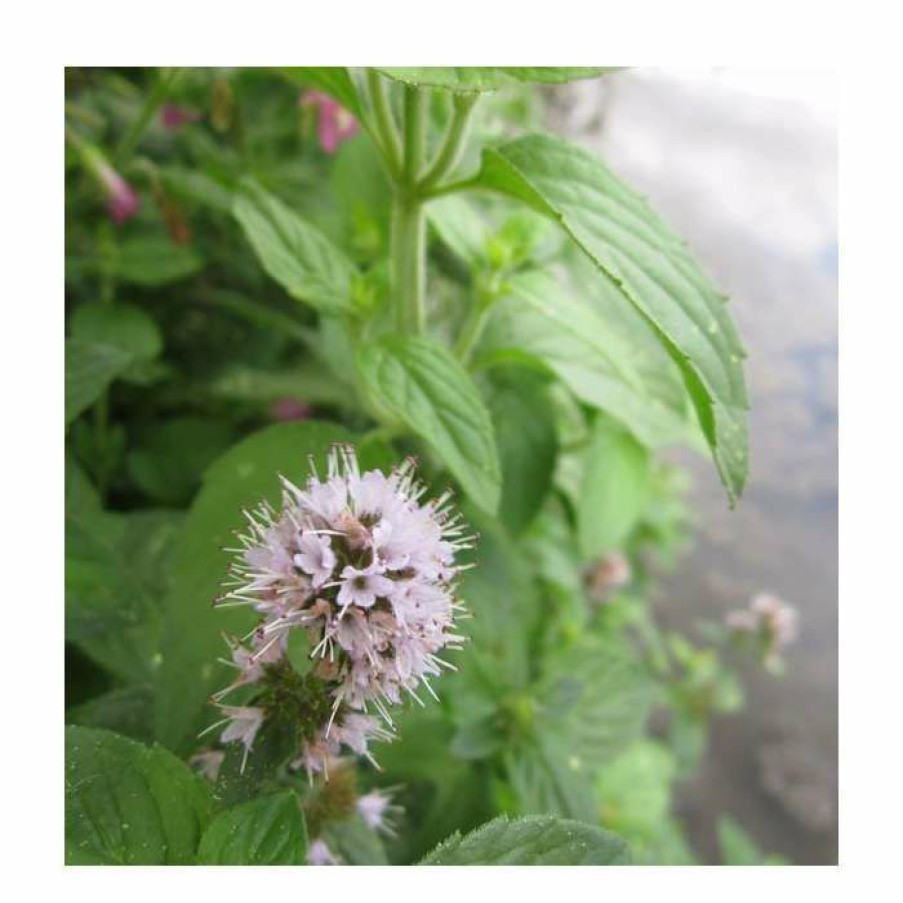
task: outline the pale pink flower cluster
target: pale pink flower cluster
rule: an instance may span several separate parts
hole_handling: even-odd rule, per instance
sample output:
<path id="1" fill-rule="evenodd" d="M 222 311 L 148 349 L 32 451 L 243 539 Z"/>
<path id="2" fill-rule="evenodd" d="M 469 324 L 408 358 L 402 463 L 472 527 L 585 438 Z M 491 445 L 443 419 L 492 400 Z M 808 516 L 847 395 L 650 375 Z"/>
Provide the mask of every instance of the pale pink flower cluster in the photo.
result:
<path id="1" fill-rule="evenodd" d="M 725 623 L 728 628 L 738 633 L 753 634 L 763 637 L 766 645 L 766 652 L 770 655 L 775 655 L 782 649 L 796 640 L 798 633 L 798 611 L 775 595 L 767 593 L 760 593 L 753 597 L 746 609 L 729 612 L 725 618 Z"/>
<path id="2" fill-rule="evenodd" d="M 218 602 L 222 605 L 249 605 L 262 615 L 262 622 L 244 641 L 232 643 L 232 664 L 238 669 L 237 679 L 216 698 L 262 679 L 267 666 L 283 661 L 291 631 L 302 630 L 309 636 L 315 667 L 313 673 L 328 685 L 332 705 L 331 716 L 317 736 L 303 744 L 296 764 L 312 774 L 324 770 L 329 759 L 340 754 L 341 746 L 367 758 L 369 740 L 390 738 L 392 722 L 387 708 L 424 687 L 433 694 L 429 680 L 450 665 L 437 655 L 445 647 L 456 648 L 463 639 L 454 633 L 454 616 L 461 606 L 455 597 L 455 582 L 461 567 L 455 564 L 456 552 L 471 545 L 459 518 L 449 507 L 449 492 L 434 501 L 420 502 L 425 490 L 414 478 L 414 462 L 409 459 L 387 475 L 375 469 L 361 474 L 352 447 L 337 446 L 329 453 L 327 477 L 321 479 L 315 469 L 302 489 L 284 478 L 281 511 L 265 503 L 247 514 L 248 528 L 232 568 L 228 591 Z M 260 707 L 221 706 L 229 721 L 221 740 L 242 742 L 249 750 L 266 714 Z M 382 717 L 385 727 L 368 713 L 373 709 Z"/>

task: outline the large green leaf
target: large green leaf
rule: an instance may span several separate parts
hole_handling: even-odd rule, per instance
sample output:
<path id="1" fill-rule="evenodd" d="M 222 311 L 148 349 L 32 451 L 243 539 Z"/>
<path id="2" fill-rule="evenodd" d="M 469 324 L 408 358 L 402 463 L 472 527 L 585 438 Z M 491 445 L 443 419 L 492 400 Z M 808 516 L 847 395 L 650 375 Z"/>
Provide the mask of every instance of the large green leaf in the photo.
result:
<path id="1" fill-rule="evenodd" d="M 648 499 L 652 461 L 648 450 L 629 434 L 603 417 L 598 417 L 594 425 L 590 443 L 585 453 L 583 472 L 578 496 L 575 500 L 579 540 L 582 554 L 588 559 L 620 547 L 638 521 Z"/>
<path id="2" fill-rule="evenodd" d="M 572 645 L 558 647 L 550 654 L 545 673 L 537 689 L 541 709 L 537 733 L 549 732 L 560 737 L 581 766 L 592 769 L 611 761 L 642 734 L 654 696 L 654 688 L 646 672 L 620 640 L 585 636 Z"/>
<path id="3" fill-rule="evenodd" d="M 168 865 L 192 863 L 199 840 L 209 820 L 214 805 L 209 787 L 181 761 L 161 747 L 148 747 L 105 730 L 73 726 L 66 729 L 66 864 Z"/>
<path id="4" fill-rule="evenodd" d="M 174 561 L 172 590 L 167 597 L 156 715 L 156 737 L 171 748 L 189 751 L 201 726 L 213 719 L 213 711 L 204 712 L 209 694 L 229 682 L 229 670 L 216 662 L 223 654 L 223 632 L 243 635 L 254 625 L 255 615 L 244 607 L 216 609 L 211 605 L 226 578 L 231 556 L 225 549 L 235 545 L 234 532 L 244 527 L 242 509 L 254 506 L 265 499 L 278 507 L 281 493 L 279 473 L 299 484 L 305 482 L 308 472 L 308 455 L 313 455 L 323 473 L 326 454 L 335 442 L 354 442 L 355 436 L 339 426 L 318 421 L 275 424 L 244 439 L 220 458 L 206 472 L 201 489 L 188 514 L 178 557 Z M 384 466 L 390 453 L 384 446 L 372 445 L 359 449 L 363 466 Z"/>
<path id="5" fill-rule="evenodd" d="M 362 347 L 358 356 L 359 370 L 375 400 L 432 446 L 465 491 L 479 507 L 491 514 L 497 510 L 501 492 L 501 474 L 492 421 L 475 385 L 466 371 L 445 346 L 431 339 L 393 337 Z"/>
<path id="6" fill-rule="evenodd" d="M 378 70 L 391 78 L 409 85 L 438 88 L 460 93 L 477 93 L 494 91 L 511 84 L 524 83 L 560 83 L 580 79 L 597 77 L 613 70 L 606 67 L 443 67 L 405 68 L 391 67 Z"/>
<path id="7" fill-rule="evenodd" d="M 735 501 L 744 486 L 747 468 L 747 450 L 745 410 L 748 405 L 742 369 L 743 348 L 722 297 L 703 274 L 683 244 L 654 213 L 644 199 L 617 179 L 603 164 L 587 152 L 563 140 L 545 135 L 529 135 L 485 152 L 477 184 L 510 195 L 555 219 L 632 305 L 654 326 L 660 339 L 680 367 L 730 500 Z"/>
<path id="8" fill-rule="evenodd" d="M 627 848 L 623 841 L 595 826 L 552 816 L 540 816 L 512 819 L 503 816 L 464 836 L 456 834 L 445 840 L 421 861 L 420 865 L 620 865 L 630 863 Z"/>
<path id="9" fill-rule="evenodd" d="M 509 279 L 507 296 L 492 307 L 488 323 L 475 353 L 475 363 L 484 366 L 493 366 L 511 361 L 532 360 L 553 371 L 581 400 L 610 414 L 645 444 L 655 447 L 691 440 L 695 429 L 683 410 L 663 399 L 637 369 L 631 347 L 586 303 L 566 292 L 551 274 L 535 271 L 518 275 Z"/>
<path id="10" fill-rule="evenodd" d="M 68 514 L 66 520 L 66 638 L 77 645 L 94 660 L 122 678 L 132 681 L 147 681 L 152 675 L 159 634 L 162 595 L 170 572 L 169 562 L 181 524 L 181 513 L 151 510 L 126 514 L 83 510 Z"/>
<path id="11" fill-rule="evenodd" d="M 100 399 L 115 378 L 125 372 L 134 361 L 134 357 L 117 346 L 71 338 L 65 342 L 65 422 L 67 426 L 80 414 Z"/>
<path id="12" fill-rule="evenodd" d="M 558 446 L 553 407 L 544 390 L 544 380 L 524 367 L 505 367 L 494 370 L 489 400 L 489 408 L 496 436 L 502 471 L 503 485 L 499 514 L 500 519 L 512 533 L 518 534 L 526 528 L 539 510 L 551 486 Z"/>
<path id="13" fill-rule="evenodd" d="M 289 295 L 324 312 L 335 313 L 348 309 L 351 304 L 351 285 L 357 270 L 341 249 L 277 198 L 251 181 L 244 183 L 244 190 L 235 197 L 233 212 L 266 272 L 280 284 Z"/>
<path id="14" fill-rule="evenodd" d="M 300 865 L 305 862 L 307 839 L 304 817 L 294 791 L 285 792 L 262 797 L 235 806 L 215 817 L 201 839 L 198 851 L 198 863 L 205 865 Z"/>

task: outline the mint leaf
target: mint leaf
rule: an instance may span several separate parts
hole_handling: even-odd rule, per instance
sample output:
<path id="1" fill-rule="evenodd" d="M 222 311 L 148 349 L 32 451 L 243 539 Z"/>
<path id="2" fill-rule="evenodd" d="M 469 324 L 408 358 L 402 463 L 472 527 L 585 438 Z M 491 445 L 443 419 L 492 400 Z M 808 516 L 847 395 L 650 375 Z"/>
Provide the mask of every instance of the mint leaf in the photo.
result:
<path id="1" fill-rule="evenodd" d="M 133 356 L 114 345 L 72 338 L 65 341 L 65 421 L 66 427 L 101 397 L 115 378 L 125 372 L 133 362 Z"/>
<path id="2" fill-rule="evenodd" d="M 395 337 L 362 347 L 358 356 L 359 370 L 375 400 L 432 446 L 475 504 L 492 515 L 497 509 L 501 491 L 501 475 L 494 433 L 490 416 L 469 374 L 444 346 L 432 339 Z"/>
<path id="3" fill-rule="evenodd" d="M 138 306 L 124 304 L 94 304 L 81 304 L 73 313 L 70 328 L 73 338 L 114 346 L 137 360 L 151 360 L 159 355 L 163 345 L 161 332 L 154 319 Z"/>
<path id="4" fill-rule="evenodd" d="M 589 305 L 564 290 L 552 275 L 535 271 L 516 275 L 507 282 L 507 296 L 493 305 L 488 322 L 474 356 L 477 366 L 493 366 L 514 362 L 530 363 L 551 370 L 582 401 L 608 413 L 646 445 L 657 447 L 679 442 L 691 442 L 697 432 L 682 406 L 663 396 L 637 368 L 638 359 L 633 347 Z"/>
<path id="5" fill-rule="evenodd" d="M 592 769 L 609 762 L 642 735 L 653 700 L 655 689 L 642 665 L 625 648 L 622 640 L 585 636 L 576 644 L 556 647 L 547 660 L 546 669 L 537 689 L 541 714 L 536 733 L 541 736 L 544 732 L 559 737 L 580 767 Z"/>
<path id="6" fill-rule="evenodd" d="M 303 815 L 296 796 L 291 790 L 280 793 L 255 799 L 233 807 L 215 817 L 201 839 L 198 851 L 198 863 L 205 865 L 304 865 L 307 846 L 307 834 Z"/>
<path id="7" fill-rule="evenodd" d="M 580 822 L 549 816 L 535 816 L 513 819 L 502 816 L 463 836 L 457 833 L 445 840 L 421 861 L 420 865 L 620 865 L 629 863 L 628 851 L 623 841 L 597 827 Z"/>
<path id="8" fill-rule="evenodd" d="M 112 262 L 112 272 L 121 281 L 152 288 L 183 280 L 194 275 L 203 269 L 204 263 L 197 253 L 182 245 L 177 245 L 163 237 L 148 236 L 128 239 L 121 243 Z"/>
<path id="9" fill-rule="evenodd" d="M 577 509 L 578 536 L 582 554 L 587 560 L 621 547 L 640 517 L 648 500 L 652 461 L 648 450 L 629 434 L 603 417 L 598 417 L 594 425 L 591 440 L 584 456 L 583 472 L 579 492 L 580 503 Z"/>
<path id="10" fill-rule="evenodd" d="M 73 726 L 66 728 L 66 771 L 65 790 L 66 812 L 66 864 L 172 865 L 192 863 L 199 840 L 209 821 L 214 802 L 209 788 L 188 766 L 160 746 L 148 747 L 105 730 Z"/>
<path id="11" fill-rule="evenodd" d="M 379 68 L 379 71 L 393 79 L 409 85 L 438 88 L 459 93 L 478 93 L 495 91 L 508 85 L 520 83 L 561 83 L 579 79 L 592 78 L 614 70 L 607 67 L 446 67 L 405 68 Z"/>
<path id="12" fill-rule="evenodd" d="M 96 662 L 125 680 L 141 682 L 151 680 L 159 635 L 163 594 L 170 571 L 169 563 L 181 526 L 181 514 L 177 512 L 147 510 L 128 514 L 83 510 L 70 512 L 66 517 L 65 618 L 66 638 L 77 645 Z"/>
<path id="13" fill-rule="evenodd" d="M 558 221 L 562 228 L 651 325 L 680 369 L 731 503 L 735 502 L 742 490 L 747 473 L 747 447 L 745 410 L 748 406 L 742 366 L 745 353 L 721 295 L 713 287 L 680 241 L 649 207 L 646 201 L 614 176 L 602 163 L 584 150 L 552 136 L 529 135 L 484 152 L 478 185 L 513 196 Z"/>
<path id="14" fill-rule="evenodd" d="M 540 509 L 551 486 L 558 448 L 554 410 L 551 402 L 544 390 L 545 379 L 523 367 L 506 367 L 494 370 L 489 400 L 489 408 L 496 436 L 503 477 L 503 484 L 499 516 L 506 528 L 516 536 L 528 526 Z"/>
<path id="15" fill-rule="evenodd" d="M 303 219 L 277 198 L 249 180 L 234 201 L 233 212 L 265 271 L 282 286 L 289 295 L 325 313 L 336 313 L 350 308 L 352 280 L 357 271 L 351 260 L 321 232 Z"/>

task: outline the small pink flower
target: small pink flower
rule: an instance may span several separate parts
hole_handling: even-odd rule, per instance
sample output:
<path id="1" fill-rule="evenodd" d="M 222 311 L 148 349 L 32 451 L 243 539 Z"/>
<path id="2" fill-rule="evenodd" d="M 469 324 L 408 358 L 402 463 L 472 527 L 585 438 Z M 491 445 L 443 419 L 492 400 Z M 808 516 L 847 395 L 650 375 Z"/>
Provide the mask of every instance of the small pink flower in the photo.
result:
<path id="1" fill-rule="evenodd" d="M 177 130 L 188 124 L 200 120 L 200 113 L 192 109 L 179 106 L 171 103 L 166 103 L 163 107 L 160 114 L 161 122 L 164 128 L 171 131 Z"/>
<path id="2" fill-rule="evenodd" d="M 274 419 L 280 421 L 292 421 L 308 419 L 312 413 L 312 409 L 310 405 L 296 399 L 290 398 L 276 400 L 272 407 L 271 412 Z"/>
<path id="3" fill-rule="evenodd" d="M 591 598 L 597 602 L 606 602 L 613 592 L 626 586 L 630 583 L 633 577 L 630 561 L 621 552 L 612 552 L 607 554 L 593 567 L 588 576 L 588 591 Z"/>
<path id="4" fill-rule="evenodd" d="M 334 155 L 340 144 L 357 133 L 359 127 L 355 118 L 335 100 L 324 93 L 317 91 L 307 91 L 301 97 L 299 102 L 303 106 L 316 108 L 318 113 L 317 131 L 320 145 L 327 154 Z"/>
<path id="5" fill-rule="evenodd" d="M 107 210 L 112 220 L 118 224 L 122 224 L 136 214 L 140 204 L 138 196 L 132 187 L 106 162 L 98 163 L 96 170 L 98 179 L 106 197 Z"/>

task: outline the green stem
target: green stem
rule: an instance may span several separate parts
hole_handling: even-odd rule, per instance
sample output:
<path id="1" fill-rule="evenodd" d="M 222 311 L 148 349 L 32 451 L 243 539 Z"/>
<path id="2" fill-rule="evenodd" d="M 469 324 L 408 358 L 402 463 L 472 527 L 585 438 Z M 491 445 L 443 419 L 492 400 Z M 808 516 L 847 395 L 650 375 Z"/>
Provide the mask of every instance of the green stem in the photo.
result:
<path id="1" fill-rule="evenodd" d="M 455 168 L 465 148 L 473 111 L 479 95 L 473 94 L 455 98 L 453 116 L 443 143 L 434 161 L 418 185 L 420 192 L 426 192 L 435 186 L 444 176 Z"/>
<path id="2" fill-rule="evenodd" d="M 425 188 L 421 191 L 420 197 L 425 201 L 442 196 L 480 187 L 478 176 L 433 187 Z"/>
<path id="3" fill-rule="evenodd" d="M 396 328 L 399 334 L 419 335 L 423 330 L 424 324 L 423 300 L 425 291 L 425 271 L 426 237 L 425 214 L 421 202 L 399 193 L 393 204 L 391 241 L 393 282 L 395 287 L 396 315 Z"/>
<path id="4" fill-rule="evenodd" d="M 374 69 L 367 69 L 367 83 L 374 116 L 374 136 L 391 175 L 395 177 L 400 172 L 401 164 L 401 145 L 398 131 L 389 101 L 384 80 Z"/>
<path id="5" fill-rule="evenodd" d="M 403 177 L 407 187 L 412 192 L 418 180 L 419 174 L 424 162 L 426 139 L 425 93 L 419 89 L 411 86 L 405 86 L 404 101 L 404 162 Z"/>
<path id="6" fill-rule="evenodd" d="M 426 222 L 422 199 L 417 195 L 416 184 L 423 164 L 426 141 L 426 95 L 416 88 L 406 86 L 404 100 L 404 139 L 401 177 L 396 181 L 392 215 L 392 233 L 391 237 L 392 269 L 395 299 L 396 329 L 402 335 L 420 335 L 424 329 L 424 307 L 426 260 Z"/>
<path id="7" fill-rule="evenodd" d="M 455 354 L 464 366 L 468 364 L 473 350 L 482 334 L 487 318 L 488 308 L 476 301 L 472 306 L 459 334 L 454 349 Z"/>
<path id="8" fill-rule="evenodd" d="M 146 98 L 138 117 L 132 124 L 123 137 L 114 155 L 114 160 L 120 164 L 128 160 L 144 133 L 152 118 L 164 101 L 173 83 L 180 73 L 179 69 L 175 68 L 160 74 L 155 84 Z"/>

